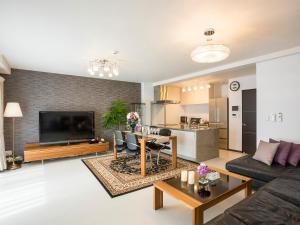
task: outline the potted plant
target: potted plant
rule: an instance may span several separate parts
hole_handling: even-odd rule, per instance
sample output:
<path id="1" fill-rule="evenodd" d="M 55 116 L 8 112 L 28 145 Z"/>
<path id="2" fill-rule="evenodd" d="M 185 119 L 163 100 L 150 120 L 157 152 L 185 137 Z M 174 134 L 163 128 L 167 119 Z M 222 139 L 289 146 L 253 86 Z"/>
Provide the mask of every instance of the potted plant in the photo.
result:
<path id="1" fill-rule="evenodd" d="M 107 129 L 111 129 L 112 128 L 120 130 L 123 125 L 124 127 L 127 123 L 127 119 L 126 116 L 129 110 L 129 107 L 127 102 L 123 100 L 115 100 L 114 102 L 113 100 L 111 107 L 110 107 L 108 112 L 104 113 L 103 118 L 103 127 Z"/>

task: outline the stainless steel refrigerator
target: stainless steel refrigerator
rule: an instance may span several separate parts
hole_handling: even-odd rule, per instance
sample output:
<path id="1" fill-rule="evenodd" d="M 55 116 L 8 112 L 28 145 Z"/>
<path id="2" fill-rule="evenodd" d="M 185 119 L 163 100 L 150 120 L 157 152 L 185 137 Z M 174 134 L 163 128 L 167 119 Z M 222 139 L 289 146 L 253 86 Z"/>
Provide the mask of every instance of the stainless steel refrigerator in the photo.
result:
<path id="1" fill-rule="evenodd" d="M 222 149 L 228 149 L 228 98 L 226 97 L 222 97 L 218 98 L 210 98 L 209 101 L 209 126 L 211 127 L 215 127 L 219 129 L 219 148 Z"/>

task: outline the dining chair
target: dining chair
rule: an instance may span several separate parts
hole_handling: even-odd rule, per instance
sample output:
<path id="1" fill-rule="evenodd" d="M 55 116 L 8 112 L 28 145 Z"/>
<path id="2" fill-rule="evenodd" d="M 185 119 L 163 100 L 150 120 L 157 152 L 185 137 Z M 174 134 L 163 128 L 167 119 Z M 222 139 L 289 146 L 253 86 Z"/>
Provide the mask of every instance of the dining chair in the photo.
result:
<path id="1" fill-rule="evenodd" d="M 127 133 L 127 137 L 126 140 L 127 146 L 126 150 L 127 154 L 132 155 L 138 155 L 140 152 L 140 146 L 137 139 L 136 135 L 133 133 Z"/>
<path id="2" fill-rule="evenodd" d="M 116 130 L 115 133 L 115 138 L 117 150 L 117 152 L 121 152 L 126 149 L 126 143 L 125 138 L 123 134 L 120 130 Z"/>
<path id="3" fill-rule="evenodd" d="M 128 155 L 136 155 L 140 154 L 140 144 L 138 142 L 137 136 L 133 133 L 127 133 L 127 137 L 126 140 L 127 146 L 126 151 Z M 151 149 L 146 146 L 146 157 L 147 159 L 149 155 L 150 163 L 151 169 L 152 167 L 152 158 Z"/>
<path id="4" fill-rule="evenodd" d="M 161 143 L 156 140 L 158 139 L 156 139 L 154 140 L 148 144 L 148 148 L 149 148 L 158 152 L 157 155 L 157 165 L 159 164 L 160 154 L 162 150 L 168 150 L 172 149 L 168 146 L 170 144 L 168 140 L 168 142 L 163 142 Z M 171 136 L 171 130 L 166 128 L 163 128 L 159 130 L 159 135 L 162 136 Z"/>

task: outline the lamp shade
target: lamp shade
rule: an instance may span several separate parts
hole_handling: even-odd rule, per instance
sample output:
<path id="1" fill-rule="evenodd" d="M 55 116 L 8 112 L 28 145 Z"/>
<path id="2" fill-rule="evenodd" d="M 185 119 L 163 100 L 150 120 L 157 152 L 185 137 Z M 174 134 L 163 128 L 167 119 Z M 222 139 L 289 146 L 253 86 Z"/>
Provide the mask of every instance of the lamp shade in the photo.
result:
<path id="1" fill-rule="evenodd" d="M 210 44 L 206 45 L 202 45 L 197 48 L 191 53 L 191 57 L 193 61 L 195 61 L 199 63 L 210 63 L 222 61 L 228 57 L 230 53 L 230 49 L 227 47 L 223 45 L 217 44 Z"/>
<path id="2" fill-rule="evenodd" d="M 23 116 L 19 103 L 15 102 L 8 102 L 5 109 L 4 113 L 4 117 L 21 117 Z"/>

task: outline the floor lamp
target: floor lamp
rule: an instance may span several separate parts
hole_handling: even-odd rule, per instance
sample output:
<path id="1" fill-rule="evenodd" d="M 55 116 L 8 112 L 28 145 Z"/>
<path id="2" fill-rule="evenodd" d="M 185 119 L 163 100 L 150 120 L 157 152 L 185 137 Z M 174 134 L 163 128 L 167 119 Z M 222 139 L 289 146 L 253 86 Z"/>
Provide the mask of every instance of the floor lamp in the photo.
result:
<path id="1" fill-rule="evenodd" d="M 12 151 L 13 163 L 10 169 L 17 169 L 18 167 L 15 163 L 15 118 L 23 116 L 19 103 L 15 102 L 8 102 L 5 109 L 4 113 L 4 117 L 8 117 L 12 118 Z"/>

